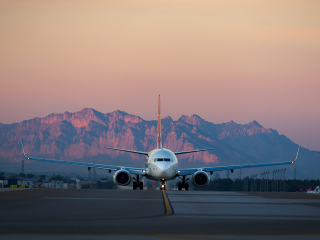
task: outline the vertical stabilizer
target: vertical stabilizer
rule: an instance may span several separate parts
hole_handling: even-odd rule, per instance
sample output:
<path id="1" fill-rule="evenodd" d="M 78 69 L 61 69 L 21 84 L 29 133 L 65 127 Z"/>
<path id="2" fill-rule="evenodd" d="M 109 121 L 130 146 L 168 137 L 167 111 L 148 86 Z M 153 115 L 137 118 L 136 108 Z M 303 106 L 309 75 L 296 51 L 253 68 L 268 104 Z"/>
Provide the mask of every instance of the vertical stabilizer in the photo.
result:
<path id="1" fill-rule="evenodd" d="M 158 120 L 157 135 L 157 148 L 162 148 L 161 130 L 161 116 L 160 109 L 161 111 L 160 104 L 160 96 L 159 94 L 159 98 L 158 113 Z"/>

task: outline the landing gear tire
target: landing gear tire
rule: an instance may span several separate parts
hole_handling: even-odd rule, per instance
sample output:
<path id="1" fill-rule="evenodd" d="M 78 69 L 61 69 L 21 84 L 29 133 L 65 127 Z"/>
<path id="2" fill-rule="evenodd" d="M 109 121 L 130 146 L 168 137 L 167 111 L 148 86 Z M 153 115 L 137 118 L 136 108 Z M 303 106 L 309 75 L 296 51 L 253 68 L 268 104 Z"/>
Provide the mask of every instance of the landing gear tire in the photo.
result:
<path id="1" fill-rule="evenodd" d="M 178 189 L 179 191 L 182 190 L 182 183 L 180 182 L 178 182 Z"/>
<path id="2" fill-rule="evenodd" d="M 188 191 L 189 189 L 188 183 L 185 183 L 185 191 Z"/>
<path id="3" fill-rule="evenodd" d="M 140 182 L 139 185 L 140 190 L 143 190 L 143 182 Z"/>
<path id="4" fill-rule="evenodd" d="M 133 182 L 133 190 L 136 190 L 137 186 L 137 183 L 135 182 Z"/>

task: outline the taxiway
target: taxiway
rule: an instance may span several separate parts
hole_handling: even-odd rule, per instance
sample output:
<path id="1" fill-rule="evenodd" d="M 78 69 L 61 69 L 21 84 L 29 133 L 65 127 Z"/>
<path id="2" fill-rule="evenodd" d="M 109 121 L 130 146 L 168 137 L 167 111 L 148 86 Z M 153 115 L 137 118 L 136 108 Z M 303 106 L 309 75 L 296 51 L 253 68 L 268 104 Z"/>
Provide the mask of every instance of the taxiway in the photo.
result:
<path id="1" fill-rule="evenodd" d="M 319 225 L 320 221 L 320 195 L 297 193 L 261 193 L 239 192 L 179 191 L 166 191 L 166 196 L 169 202 L 172 212 L 168 214 L 168 207 L 165 203 L 163 191 L 97 190 L 29 189 L 31 190 L 0 192 L 0 233 L 1 239 L 19 239 L 22 235 L 24 239 L 36 239 L 41 236 L 57 236 L 61 239 L 80 239 L 84 236 L 91 236 L 90 239 L 110 238 L 115 239 L 135 236 L 137 240 L 145 237 L 157 239 L 196 238 L 243 239 L 296 239 L 318 239 L 320 235 Z"/>

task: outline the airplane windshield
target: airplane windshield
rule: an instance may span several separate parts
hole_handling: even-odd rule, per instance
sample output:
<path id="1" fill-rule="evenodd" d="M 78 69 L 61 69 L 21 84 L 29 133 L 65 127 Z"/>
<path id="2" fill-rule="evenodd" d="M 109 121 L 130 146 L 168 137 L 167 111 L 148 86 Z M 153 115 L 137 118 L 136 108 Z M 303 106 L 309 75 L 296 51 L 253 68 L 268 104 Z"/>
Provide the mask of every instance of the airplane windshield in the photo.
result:
<path id="1" fill-rule="evenodd" d="M 171 161 L 171 159 L 169 158 L 157 158 L 159 159 L 154 159 L 154 162 L 159 161 Z"/>

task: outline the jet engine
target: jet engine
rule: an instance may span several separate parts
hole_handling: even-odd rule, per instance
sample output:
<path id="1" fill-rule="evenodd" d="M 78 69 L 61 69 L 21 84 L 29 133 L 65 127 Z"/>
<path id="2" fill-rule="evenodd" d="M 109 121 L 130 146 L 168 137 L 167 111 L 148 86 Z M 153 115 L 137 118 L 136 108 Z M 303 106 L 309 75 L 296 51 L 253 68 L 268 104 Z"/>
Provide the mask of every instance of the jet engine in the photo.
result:
<path id="1" fill-rule="evenodd" d="M 130 184 L 132 179 L 130 173 L 126 170 L 118 170 L 118 172 L 117 170 L 113 176 L 113 180 L 117 185 L 121 185 L 123 186 L 128 185 Z"/>
<path id="2" fill-rule="evenodd" d="M 193 185 L 199 187 L 203 187 L 209 184 L 210 180 L 210 177 L 206 172 L 202 171 L 198 171 L 194 173 L 192 177 L 192 181 Z"/>

